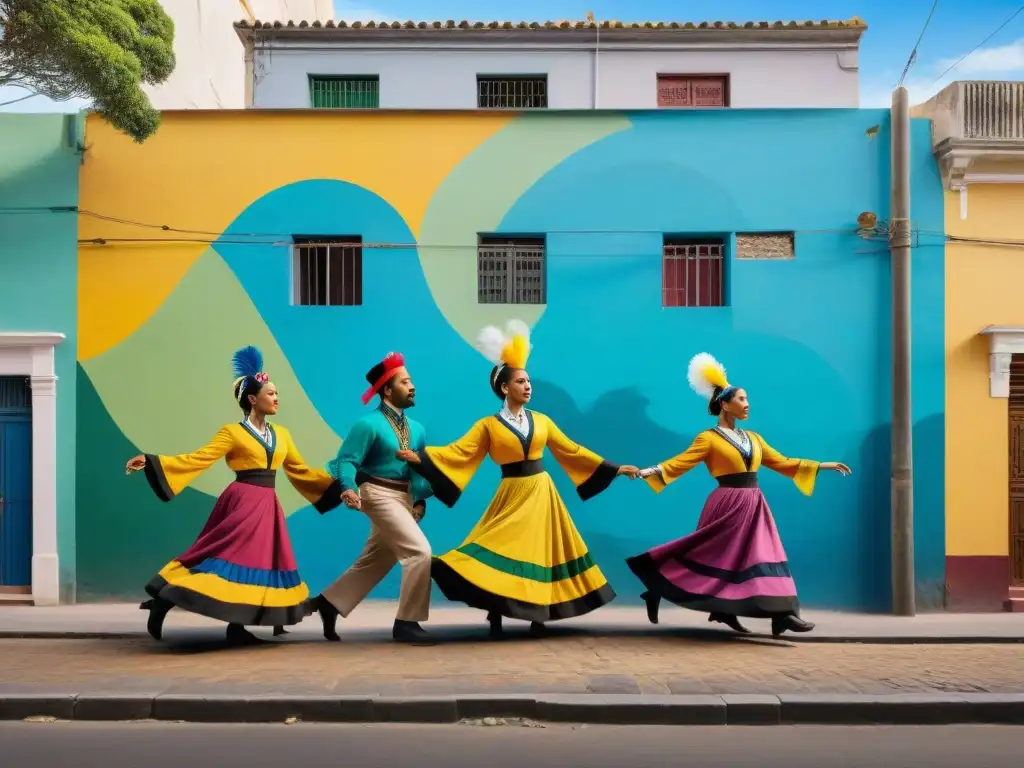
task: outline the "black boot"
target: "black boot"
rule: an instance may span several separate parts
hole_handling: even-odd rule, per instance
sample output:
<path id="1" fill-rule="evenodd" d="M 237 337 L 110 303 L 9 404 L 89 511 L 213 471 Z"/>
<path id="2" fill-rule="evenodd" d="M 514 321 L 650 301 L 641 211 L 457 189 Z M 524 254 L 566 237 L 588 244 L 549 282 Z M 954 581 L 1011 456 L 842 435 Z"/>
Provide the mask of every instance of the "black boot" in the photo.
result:
<path id="1" fill-rule="evenodd" d="M 149 615 L 147 623 L 147 630 L 152 637 L 158 641 L 162 639 L 162 627 L 167 614 L 174 604 L 158 598 L 154 598 L 140 603 L 140 609 L 149 610 Z"/>
<path id="2" fill-rule="evenodd" d="M 502 637 L 503 633 L 503 618 L 501 614 L 493 612 L 489 612 L 487 615 L 487 619 L 489 623 L 489 636 L 494 639 Z"/>
<path id="3" fill-rule="evenodd" d="M 545 637 L 547 633 L 544 623 L 540 622 L 531 622 L 529 632 L 532 637 L 537 638 Z"/>
<path id="4" fill-rule="evenodd" d="M 645 602 L 647 611 L 647 615 L 650 623 L 657 625 L 659 622 L 659 611 L 661 599 L 659 596 L 653 595 L 649 592 L 645 592 L 641 596 Z"/>
<path id="5" fill-rule="evenodd" d="M 815 624 L 801 619 L 797 616 L 793 614 L 780 617 L 776 617 L 772 619 L 772 635 L 778 637 L 786 631 L 790 631 L 800 633 L 810 632 L 815 628 Z"/>
<path id="6" fill-rule="evenodd" d="M 276 637 L 290 633 L 282 626 L 278 625 L 274 627 L 273 634 Z"/>
<path id="7" fill-rule="evenodd" d="M 333 604 L 321 595 L 319 595 L 307 602 L 310 613 L 318 613 L 321 619 L 323 630 L 323 634 L 326 640 L 334 642 L 340 641 L 340 636 L 337 634 L 336 627 L 337 620 L 340 614 Z"/>
<path id="8" fill-rule="evenodd" d="M 226 640 L 230 645 L 241 646 L 257 645 L 264 642 L 246 630 L 242 624 L 229 623 L 226 632 Z"/>
<path id="9" fill-rule="evenodd" d="M 393 639 L 397 642 L 406 643 L 418 646 L 431 646 L 436 645 L 436 640 L 434 636 L 420 626 L 418 622 L 406 621 L 396 619 L 393 628 Z"/>
<path id="10" fill-rule="evenodd" d="M 745 626 L 741 624 L 735 615 L 720 613 L 710 613 L 708 621 L 722 623 L 734 630 L 736 633 L 747 634 L 751 633 Z"/>

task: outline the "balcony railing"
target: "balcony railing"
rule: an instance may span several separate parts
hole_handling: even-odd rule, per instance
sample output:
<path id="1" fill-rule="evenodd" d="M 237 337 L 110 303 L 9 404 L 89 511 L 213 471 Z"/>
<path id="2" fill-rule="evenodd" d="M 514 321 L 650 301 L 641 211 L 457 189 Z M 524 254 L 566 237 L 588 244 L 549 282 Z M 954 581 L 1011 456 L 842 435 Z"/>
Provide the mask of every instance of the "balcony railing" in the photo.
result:
<path id="1" fill-rule="evenodd" d="M 945 140 L 1024 141 L 1024 82 L 992 81 L 959 81 L 950 85 L 930 100 L 915 110 L 916 114 L 929 117 L 933 120 L 933 143 L 937 146 Z"/>

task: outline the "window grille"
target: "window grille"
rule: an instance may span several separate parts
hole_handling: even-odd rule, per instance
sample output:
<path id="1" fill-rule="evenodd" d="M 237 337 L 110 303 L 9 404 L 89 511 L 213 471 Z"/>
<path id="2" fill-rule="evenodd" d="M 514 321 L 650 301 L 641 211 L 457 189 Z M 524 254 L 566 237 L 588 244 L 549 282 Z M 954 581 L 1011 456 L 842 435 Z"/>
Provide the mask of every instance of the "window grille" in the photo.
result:
<path id="1" fill-rule="evenodd" d="M 542 109 L 548 107 L 547 75 L 542 76 L 477 76 L 477 108 L 510 109 Z"/>
<path id="2" fill-rule="evenodd" d="M 311 104 L 313 108 L 350 109 L 379 109 L 379 76 L 346 76 L 316 77 L 309 77 Z"/>
<path id="3" fill-rule="evenodd" d="M 657 78 L 657 103 L 659 108 L 692 108 L 729 107 L 729 78 L 723 75 L 705 75 L 659 74 Z"/>
<path id="4" fill-rule="evenodd" d="M 545 243 L 543 238 L 486 238 L 481 238 L 478 248 L 478 302 L 482 304 L 546 304 L 546 264 Z"/>
<path id="5" fill-rule="evenodd" d="M 663 307 L 716 307 L 725 305 L 724 284 L 724 242 L 719 239 L 666 239 L 663 248 Z"/>
<path id="6" fill-rule="evenodd" d="M 293 247 L 293 269 L 294 281 L 293 304 L 305 306 L 362 306 L 363 272 L 361 238 L 310 238 L 296 238 L 296 243 Z"/>

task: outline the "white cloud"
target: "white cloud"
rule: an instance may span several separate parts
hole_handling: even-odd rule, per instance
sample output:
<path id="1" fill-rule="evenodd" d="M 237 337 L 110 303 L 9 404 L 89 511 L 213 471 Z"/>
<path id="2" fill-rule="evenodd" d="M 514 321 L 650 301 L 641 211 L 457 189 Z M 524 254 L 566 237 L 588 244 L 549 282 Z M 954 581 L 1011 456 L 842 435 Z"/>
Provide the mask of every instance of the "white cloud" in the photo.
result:
<path id="1" fill-rule="evenodd" d="M 997 80 L 1024 80 L 1024 38 L 1006 45 L 979 49 L 961 62 L 952 70 L 936 81 L 935 77 L 944 72 L 959 60 L 960 56 L 940 60 L 928 66 L 915 65 L 904 85 L 908 91 L 910 104 L 915 105 L 926 101 L 951 83 L 960 80 L 978 79 Z M 900 73 L 888 72 L 885 80 L 878 79 L 862 82 L 861 91 L 861 107 L 887 107 L 891 105 L 892 91 Z"/>

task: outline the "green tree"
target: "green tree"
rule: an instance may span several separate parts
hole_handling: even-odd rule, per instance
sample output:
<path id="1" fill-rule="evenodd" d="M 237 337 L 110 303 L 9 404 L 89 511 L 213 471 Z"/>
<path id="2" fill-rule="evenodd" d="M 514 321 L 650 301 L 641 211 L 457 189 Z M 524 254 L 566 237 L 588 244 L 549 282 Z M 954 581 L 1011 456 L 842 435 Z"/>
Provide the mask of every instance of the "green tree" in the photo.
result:
<path id="1" fill-rule="evenodd" d="M 174 69 L 173 22 L 157 0 L 0 0 L 0 85 L 19 85 L 56 100 L 78 97 L 91 99 L 95 110 L 117 128 L 141 143 L 155 132 L 159 124 L 159 113 L 153 109 L 141 84 L 156 85 L 165 82 Z"/>

